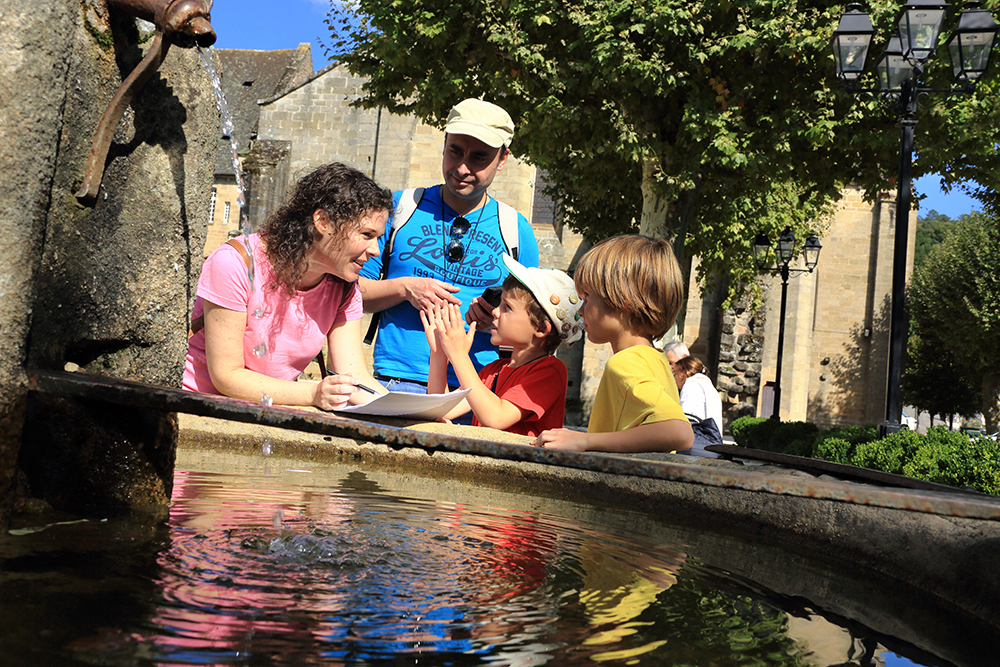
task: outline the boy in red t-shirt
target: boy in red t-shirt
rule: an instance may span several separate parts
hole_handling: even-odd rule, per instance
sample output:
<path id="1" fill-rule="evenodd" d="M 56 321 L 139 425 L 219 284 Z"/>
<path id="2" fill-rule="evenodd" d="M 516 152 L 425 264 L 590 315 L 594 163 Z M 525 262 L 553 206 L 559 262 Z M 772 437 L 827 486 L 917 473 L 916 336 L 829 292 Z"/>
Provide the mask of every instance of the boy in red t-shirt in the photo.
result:
<path id="1" fill-rule="evenodd" d="M 492 344 L 512 348 L 511 358 L 494 361 L 477 373 L 468 354 L 475 331 L 475 323 L 466 332 L 464 316 L 455 305 L 431 306 L 420 312 L 431 352 L 427 393 L 447 393 L 447 363 L 451 363 L 462 389 L 472 389 L 467 397 L 445 417 L 452 419 L 473 410 L 473 425 L 480 425 L 534 437 L 547 429 L 563 427 L 568 371 L 563 363 L 552 355 L 562 342 L 571 343 L 582 336 L 582 324 L 579 313 L 580 300 L 572 279 L 562 271 L 525 267 L 505 253 L 501 258 L 511 275 L 504 281 L 500 305 L 493 310 Z"/>

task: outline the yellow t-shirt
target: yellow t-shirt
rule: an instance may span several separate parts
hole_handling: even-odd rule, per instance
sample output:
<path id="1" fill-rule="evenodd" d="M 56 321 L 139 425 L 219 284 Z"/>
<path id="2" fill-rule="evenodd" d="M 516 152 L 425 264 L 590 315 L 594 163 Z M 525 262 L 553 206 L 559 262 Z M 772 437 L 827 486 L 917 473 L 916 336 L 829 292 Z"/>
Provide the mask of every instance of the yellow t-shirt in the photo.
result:
<path id="1" fill-rule="evenodd" d="M 620 431 L 644 424 L 674 419 L 687 420 L 679 404 L 679 395 L 671 369 L 664 353 L 653 347 L 638 345 L 620 351 L 612 356 L 606 364 L 594 401 L 587 432 L 594 433 Z"/>

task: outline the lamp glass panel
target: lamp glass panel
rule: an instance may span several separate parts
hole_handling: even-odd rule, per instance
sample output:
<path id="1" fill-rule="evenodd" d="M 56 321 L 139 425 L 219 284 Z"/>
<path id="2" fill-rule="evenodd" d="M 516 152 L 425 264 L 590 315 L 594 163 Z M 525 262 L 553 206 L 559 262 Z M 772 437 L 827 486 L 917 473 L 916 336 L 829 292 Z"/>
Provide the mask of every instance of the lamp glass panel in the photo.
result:
<path id="1" fill-rule="evenodd" d="M 890 54 L 886 54 L 879 63 L 878 70 L 880 89 L 885 90 L 900 90 L 903 82 L 910 77 L 913 70 L 912 66 L 902 55 Z"/>
<path id="2" fill-rule="evenodd" d="M 851 35 L 837 35 L 834 51 L 838 72 L 846 78 L 856 79 L 863 73 L 870 41 L 867 36 Z"/>
<path id="3" fill-rule="evenodd" d="M 811 246 L 807 244 L 804 248 L 804 258 L 807 268 L 811 271 L 818 265 L 818 259 L 821 247 L 819 246 Z"/>
<path id="4" fill-rule="evenodd" d="M 915 57 L 925 58 L 935 49 L 938 36 L 944 17 L 945 9 L 915 7 L 907 9 L 899 22 L 899 32 L 904 52 L 912 52 Z"/>
<path id="5" fill-rule="evenodd" d="M 770 244 L 766 236 L 760 234 L 755 240 L 753 248 L 754 256 L 754 260 L 757 267 L 763 269 L 769 264 L 769 260 Z"/>
<path id="6" fill-rule="evenodd" d="M 980 33 L 956 33 L 948 42 L 949 53 L 952 62 L 955 78 L 963 80 L 977 80 L 986 70 L 989 63 L 995 33 L 989 32 Z"/>
<path id="7" fill-rule="evenodd" d="M 777 245 L 777 251 L 781 262 L 785 264 L 790 262 L 793 254 L 795 238 L 794 233 L 786 229 L 779 238 Z"/>

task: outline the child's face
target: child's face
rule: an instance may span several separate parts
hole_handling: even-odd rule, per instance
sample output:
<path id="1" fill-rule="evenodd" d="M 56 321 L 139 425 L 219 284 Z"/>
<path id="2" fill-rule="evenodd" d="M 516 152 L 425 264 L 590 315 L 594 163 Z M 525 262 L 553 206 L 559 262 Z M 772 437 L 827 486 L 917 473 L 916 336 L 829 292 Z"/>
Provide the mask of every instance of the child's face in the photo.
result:
<path id="1" fill-rule="evenodd" d="M 532 322 L 524 302 L 508 290 L 503 290 L 500 305 L 493 310 L 493 326 L 491 330 L 491 344 L 496 345 L 502 345 L 517 348 L 527 347 L 535 337 L 538 330 Z"/>
<path id="2" fill-rule="evenodd" d="M 597 344 L 601 344 L 609 342 L 616 337 L 622 331 L 622 325 L 616 311 L 611 310 L 601 296 L 585 291 L 580 291 L 580 295 L 583 299 L 580 311 L 582 316 L 588 339 Z"/>

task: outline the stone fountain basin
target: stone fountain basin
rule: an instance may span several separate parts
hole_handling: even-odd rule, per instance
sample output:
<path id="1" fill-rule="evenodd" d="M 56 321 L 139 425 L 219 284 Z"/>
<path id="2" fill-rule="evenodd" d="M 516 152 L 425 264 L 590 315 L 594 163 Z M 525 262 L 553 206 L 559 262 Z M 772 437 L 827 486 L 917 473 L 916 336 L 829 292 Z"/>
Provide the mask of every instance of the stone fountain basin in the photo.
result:
<path id="1" fill-rule="evenodd" d="M 807 601 L 959 664 L 977 664 L 1000 635 L 1000 586 L 993 561 L 1000 541 L 1000 501 L 987 496 L 889 488 L 819 476 L 774 465 L 747 465 L 740 462 L 665 454 L 622 455 L 559 453 L 548 460 L 523 437 L 483 428 L 380 418 L 358 423 L 358 437 L 314 433 L 187 414 L 180 415 L 181 448 L 208 448 L 258 454 L 265 443 L 287 456 L 352 463 L 369 475 L 393 473 L 411 478 L 415 496 L 509 508 L 511 493 L 523 498 L 524 508 L 568 503 L 584 522 L 594 509 L 622 508 L 623 521 L 634 521 L 635 512 L 669 523 L 673 543 L 699 543 L 699 553 L 715 560 L 709 564 L 735 574 L 776 595 Z M 387 443 L 371 442 L 372 429 L 385 434 Z M 525 457 L 541 454 L 543 462 L 516 459 L 522 450 Z"/>

